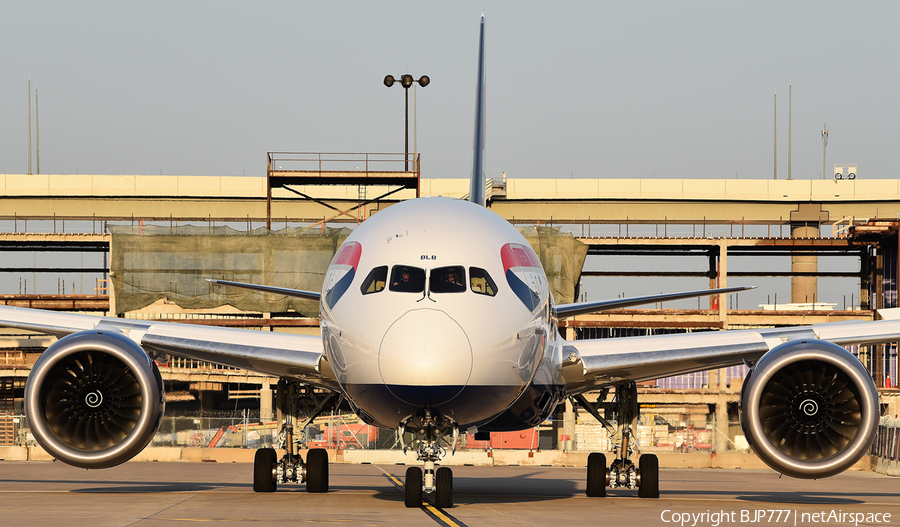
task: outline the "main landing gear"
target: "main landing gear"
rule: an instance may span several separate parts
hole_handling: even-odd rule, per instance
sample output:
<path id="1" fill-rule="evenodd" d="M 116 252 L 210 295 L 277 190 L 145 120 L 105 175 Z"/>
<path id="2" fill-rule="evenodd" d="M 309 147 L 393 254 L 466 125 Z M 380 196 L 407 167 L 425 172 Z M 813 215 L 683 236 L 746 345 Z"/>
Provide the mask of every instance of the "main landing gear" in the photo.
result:
<path id="1" fill-rule="evenodd" d="M 596 418 L 608 429 L 615 444 L 616 459 L 607 467 L 605 454 L 591 453 L 588 458 L 586 495 L 590 497 L 605 497 L 607 488 L 619 488 L 638 489 L 638 496 L 644 498 L 659 498 L 659 465 L 657 456 L 650 454 L 640 454 L 638 467 L 630 458 L 635 452 L 635 441 L 634 432 L 639 414 L 639 407 L 637 401 L 637 389 L 634 383 L 617 386 L 614 400 L 610 403 L 605 402 L 607 391 L 602 392 L 597 404 L 592 404 L 581 394 L 574 396 L 578 403 Z M 617 411 L 617 426 L 613 425 L 599 413 L 598 408 Z"/>
<path id="2" fill-rule="evenodd" d="M 318 448 L 309 450 L 305 464 L 301 456 L 288 452 L 279 460 L 275 449 L 271 448 L 257 449 L 254 460 L 253 492 L 275 492 L 278 483 L 306 483 L 306 491 L 312 493 L 323 493 L 329 491 L 328 461 L 327 450 Z"/>
<path id="3" fill-rule="evenodd" d="M 430 414 L 426 414 L 423 429 L 417 431 L 413 443 L 416 448 L 417 460 L 424 462 L 424 475 L 421 467 L 409 467 L 406 472 L 405 483 L 405 506 L 409 508 L 421 507 L 423 503 L 423 493 L 434 494 L 434 507 L 445 509 L 453 507 L 453 476 L 450 467 L 442 467 L 435 469 L 435 464 L 446 454 L 446 450 L 439 444 L 441 436 Z M 453 437 L 452 452 L 455 453 L 459 436 L 458 428 L 453 428 Z M 407 431 L 405 426 L 400 428 L 400 438 Z M 403 444 L 404 453 L 407 449 L 407 445 Z"/>
<path id="4" fill-rule="evenodd" d="M 254 460 L 253 487 L 254 492 L 274 492 L 279 483 L 306 483 L 306 491 L 312 493 L 323 493 L 329 491 L 329 475 L 327 450 L 319 448 L 309 449 L 305 462 L 298 452 L 298 442 L 294 440 L 294 424 L 295 404 L 301 396 L 297 393 L 298 383 L 280 381 L 277 390 L 278 409 L 282 424 L 282 430 L 279 437 L 286 453 L 279 460 L 275 448 L 264 448 L 257 450 Z M 335 401 L 336 397 L 332 393 L 319 401 L 307 420 L 297 428 L 301 430 L 327 407 L 329 403 Z M 314 397 L 314 393 L 307 387 L 305 397 Z"/>

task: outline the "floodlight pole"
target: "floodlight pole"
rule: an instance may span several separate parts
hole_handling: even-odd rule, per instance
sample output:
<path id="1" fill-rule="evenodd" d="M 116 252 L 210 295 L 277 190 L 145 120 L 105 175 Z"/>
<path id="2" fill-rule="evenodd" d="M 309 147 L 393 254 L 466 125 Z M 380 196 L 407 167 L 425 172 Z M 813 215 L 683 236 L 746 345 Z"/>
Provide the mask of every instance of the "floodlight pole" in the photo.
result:
<path id="1" fill-rule="evenodd" d="M 409 159 L 408 155 L 409 151 L 409 129 L 408 122 L 409 124 L 408 111 L 408 89 L 404 89 L 405 95 L 405 157 L 404 155 L 405 163 L 405 171 L 408 172 L 409 170 Z"/>
<path id="2" fill-rule="evenodd" d="M 408 90 L 415 82 L 423 87 L 427 86 L 430 82 L 429 76 L 421 76 L 417 81 L 410 74 L 405 74 L 399 77 L 400 85 L 404 88 L 405 94 L 405 171 L 409 173 L 409 145 Z M 386 87 L 390 87 L 394 84 L 396 79 L 392 75 L 387 75 L 383 82 Z"/>

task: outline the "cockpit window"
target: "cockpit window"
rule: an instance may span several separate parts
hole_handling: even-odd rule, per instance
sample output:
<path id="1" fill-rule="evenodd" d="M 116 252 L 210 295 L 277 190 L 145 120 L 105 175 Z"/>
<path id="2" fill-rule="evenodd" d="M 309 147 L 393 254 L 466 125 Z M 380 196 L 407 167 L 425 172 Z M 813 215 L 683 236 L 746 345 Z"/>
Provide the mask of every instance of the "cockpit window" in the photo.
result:
<path id="1" fill-rule="evenodd" d="M 397 292 L 414 293 L 423 293 L 425 284 L 425 273 L 424 269 L 410 266 L 398 265 L 392 268 L 390 281 L 391 283 L 389 290 Z"/>
<path id="2" fill-rule="evenodd" d="M 465 292 L 465 270 L 463 266 L 450 266 L 431 269 L 430 274 L 430 292 L 435 293 L 460 293 Z"/>
<path id="3" fill-rule="evenodd" d="M 469 267 L 470 281 L 470 287 L 473 293 L 487 295 L 492 297 L 496 295 L 497 287 L 487 271 L 483 269 L 475 267 Z"/>
<path id="4" fill-rule="evenodd" d="M 363 295 L 380 292 L 380 291 L 384 290 L 387 279 L 388 266 L 380 266 L 371 271 L 361 285 L 361 291 Z"/>

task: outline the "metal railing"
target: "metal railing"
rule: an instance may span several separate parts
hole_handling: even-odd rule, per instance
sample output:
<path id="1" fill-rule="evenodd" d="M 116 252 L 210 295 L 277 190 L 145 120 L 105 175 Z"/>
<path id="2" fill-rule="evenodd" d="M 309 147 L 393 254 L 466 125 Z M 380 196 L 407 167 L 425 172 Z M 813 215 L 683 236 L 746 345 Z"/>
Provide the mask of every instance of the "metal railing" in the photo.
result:
<path id="1" fill-rule="evenodd" d="M 243 371 L 238 368 L 226 366 L 204 361 L 186 358 L 171 356 L 168 362 L 161 366 L 166 368 L 175 369 L 211 370 Z"/>
<path id="2" fill-rule="evenodd" d="M 879 425 L 877 433 L 871 449 L 871 454 L 875 456 L 890 460 L 896 461 L 900 460 L 900 427 L 891 427 L 883 425 Z"/>
<path id="3" fill-rule="evenodd" d="M 256 411 L 239 410 L 226 415 L 222 413 L 164 417 L 150 446 L 193 448 L 242 448 L 251 449 L 282 446 L 275 420 L 261 422 Z M 516 432 L 492 433 L 490 441 L 475 440 L 473 435 L 463 434 L 459 439 L 459 451 L 532 450 L 611 451 L 613 443 L 607 430 L 598 423 L 587 420 L 583 423 L 556 429 L 548 422 L 531 429 Z M 726 432 L 735 427 L 735 423 L 692 425 L 688 423 L 670 423 L 656 417 L 642 420 L 637 429 L 637 448 L 643 452 L 710 453 L 725 443 L 727 451 L 748 451 L 749 447 L 741 436 L 730 439 Z M 302 448 L 401 450 L 402 446 L 398 431 L 381 429 L 361 423 L 353 416 L 320 416 L 296 436 Z M 36 446 L 35 441 L 24 415 L 0 414 L 0 446 Z M 872 449 L 874 455 L 896 460 L 900 451 L 900 429 L 881 426 Z M 452 440 L 449 436 L 444 439 L 448 446 Z"/>
<path id="4" fill-rule="evenodd" d="M 267 164 L 268 172 L 346 172 L 350 171 L 369 172 L 418 172 L 419 153 L 324 153 L 300 152 L 269 152 Z M 412 163 L 412 170 L 406 170 L 406 162 Z"/>

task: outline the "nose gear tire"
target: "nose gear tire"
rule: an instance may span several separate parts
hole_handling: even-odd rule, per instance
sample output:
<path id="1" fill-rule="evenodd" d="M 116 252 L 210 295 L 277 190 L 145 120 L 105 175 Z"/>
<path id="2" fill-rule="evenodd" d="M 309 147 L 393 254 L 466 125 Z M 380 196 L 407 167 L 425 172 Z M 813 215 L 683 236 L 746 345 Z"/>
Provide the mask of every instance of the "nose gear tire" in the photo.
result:
<path id="1" fill-rule="evenodd" d="M 448 467 L 439 467 L 436 472 L 435 506 L 444 509 L 453 507 L 453 478 L 451 469 Z"/>
<path id="2" fill-rule="evenodd" d="M 409 467 L 406 472 L 405 485 L 405 506 L 408 508 L 416 508 L 422 506 L 423 484 L 423 475 L 421 467 Z"/>

